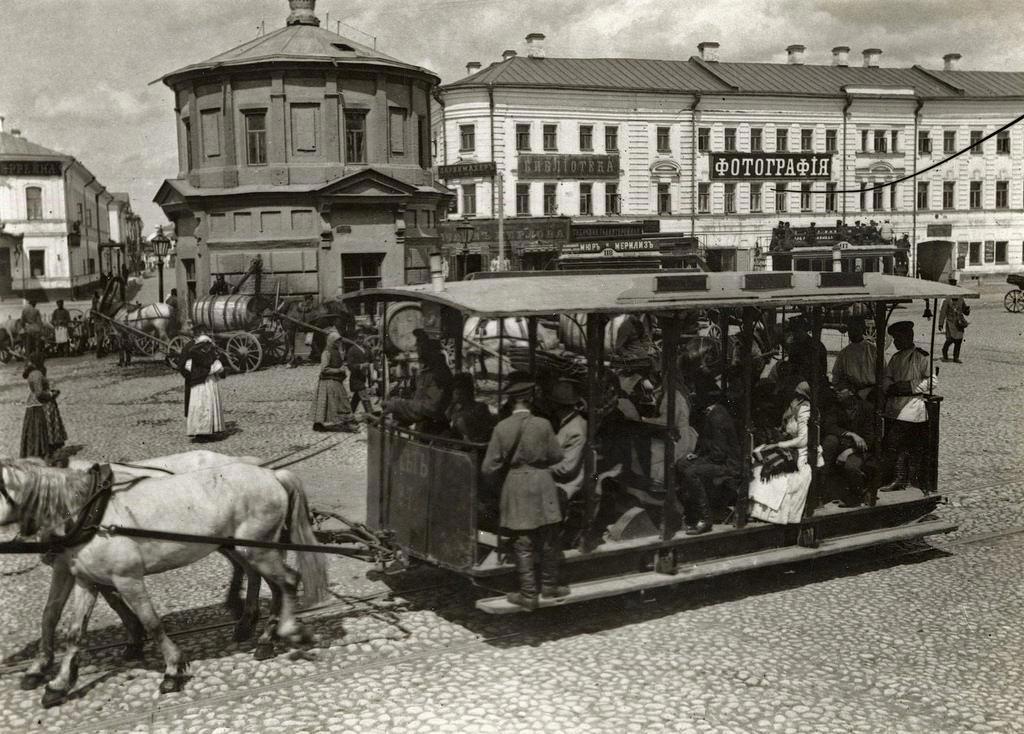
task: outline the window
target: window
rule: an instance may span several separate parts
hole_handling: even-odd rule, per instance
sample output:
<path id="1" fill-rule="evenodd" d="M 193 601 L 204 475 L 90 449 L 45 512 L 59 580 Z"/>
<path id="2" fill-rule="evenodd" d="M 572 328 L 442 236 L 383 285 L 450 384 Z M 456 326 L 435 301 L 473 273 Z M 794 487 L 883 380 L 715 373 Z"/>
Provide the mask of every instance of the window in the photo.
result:
<path id="1" fill-rule="evenodd" d="M 826 212 L 837 212 L 837 197 L 836 190 L 838 185 L 834 182 L 826 182 L 825 207 Z"/>
<path id="2" fill-rule="evenodd" d="M 581 151 L 593 151 L 593 126 L 589 125 L 581 125 L 579 129 L 579 145 Z"/>
<path id="3" fill-rule="evenodd" d="M 203 154 L 207 157 L 216 157 L 220 155 L 220 133 L 219 129 L 220 113 L 220 109 L 213 109 L 201 111 L 201 129 L 203 150 Z"/>
<path id="4" fill-rule="evenodd" d="M 607 126 L 604 128 L 605 140 L 605 150 L 610 153 L 618 150 L 618 126 Z"/>
<path id="5" fill-rule="evenodd" d="M 366 163 L 366 114 L 363 110 L 357 112 L 346 112 L 344 117 L 345 123 L 346 155 L 346 163 Z"/>
<path id="6" fill-rule="evenodd" d="M 389 129 L 390 149 L 392 154 L 404 155 L 406 144 L 406 121 L 407 117 L 405 108 L 393 107 L 389 109 Z"/>
<path id="7" fill-rule="evenodd" d="M 25 188 L 26 206 L 26 219 L 31 220 L 38 220 L 43 219 L 42 196 L 42 192 L 41 187 L 34 186 L 30 186 Z"/>
<path id="8" fill-rule="evenodd" d="M 868 152 L 869 150 L 868 146 L 869 134 L 869 130 L 861 130 L 861 152 Z"/>
<path id="9" fill-rule="evenodd" d="M 882 130 L 876 130 L 874 133 L 874 152 L 879 153 L 883 153 L 887 152 L 887 143 L 886 132 Z"/>
<path id="10" fill-rule="evenodd" d="M 266 112 L 249 112 L 244 114 L 247 149 L 247 165 L 263 165 L 267 164 L 266 145 Z"/>
<path id="11" fill-rule="evenodd" d="M 801 129 L 801 150 L 806 152 L 812 150 L 813 146 L 813 130 L 809 129 Z"/>
<path id="12" fill-rule="evenodd" d="M 702 213 L 707 213 L 710 209 L 710 185 L 707 183 L 698 183 L 698 211 Z"/>
<path id="13" fill-rule="evenodd" d="M 982 131 L 978 130 L 971 130 L 970 133 L 971 155 L 982 155 L 983 153 L 982 147 L 980 144 L 982 136 Z"/>
<path id="14" fill-rule="evenodd" d="M 750 183 L 750 212 L 762 212 L 762 183 Z"/>
<path id="15" fill-rule="evenodd" d="M 1007 249 L 1008 251 L 1008 242 L 1004 241 L 995 241 L 995 263 L 1000 264 L 1006 264 L 1008 261 Z"/>
<path id="16" fill-rule="evenodd" d="M 530 214 L 530 184 L 526 183 L 518 183 L 516 186 L 516 214 L 522 216 Z"/>
<path id="17" fill-rule="evenodd" d="M 658 127 L 656 133 L 657 151 L 665 153 L 670 152 L 670 127 Z"/>
<path id="18" fill-rule="evenodd" d="M 671 214 L 672 207 L 670 185 L 666 183 L 661 183 L 657 185 L 657 209 L 659 214 Z"/>
<path id="19" fill-rule="evenodd" d="M 553 124 L 545 124 L 543 127 L 543 147 L 545 151 L 557 151 L 557 125 Z"/>
<path id="20" fill-rule="evenodd" d="M 300 104 L 292 104 L 290 110 L 291 119 L 292 147 L 293 152 L 298 154 L 307 153 L 314 153 L 318 152 L 319 120 L 319 105 L 314 103 L 302 103 Z"/>
<path id="21" fill-rule="evenodd" d="M 697 142 L 698 152 L 708 152 L 710 142 L 710 128 L 703 127 L 698 129 L 698 133 Z"/>
<path id="22" fill-rule="evenodd" d="M 969 191 L 969 209 L 980 209 L 982 206 L 982 181 L 971 181 Z"/>
<path id="23" fill-rule="evenodd" d="M 92 226 L 92 209 L 86 205 L 85 214 L 85 223 L 87 227 Z"/>
<path id="24" fill-rule="evenodd" d="M 930 133 L 926 131 L 919 131 L 918 136 L 918 153 L 924 155 L 931 154 L 932 150 L 932 145 Z"/>
<path id="25" fill-rule="evenodd" d="M 557 185 L 554 183 L 544 183 L 543 196 L 544 215 L 549 216 L 554 216 L 557 212 Z"/>
<path id="26" fill-rule="evenodd" d="M 898 144 L 899 140 L 899 134 L 897 130 L 891 130 L 890 133 L 890 140 L 891 144 L 890 149 L 892 153 L 899 153 L 899 148 Z"/>
<path id="27" fill-rule="evenodd" d="M 37 249 L 29 251 L 29 263 L 30 277 L 35 278 L 45 277 L 45 250 Z"/>
<path id="28" fill-rule="evenodd" d="M 80 227 L 83 223 L 83 203 L 79 201 L 76 205 L 77 213 L 77 217 L 76 224 Z"/>
<path id="29" fill-rule="evenodd" d="M 472 124 L 468 125 L 459 125 L 460 135 L 460 152 L 475 152 L 475 125 Z"/>
<path id="30" fill-rule="evenodd" d="M 530 140 L 531 125 L 521 123 L 516 125 L 516 151 L 529 151 L 531 147 Z"/>
<path id="31" fill-rule="evenodd" d="M 872 190 L 872 210 L 879 211 L 883 209 L 883 199 L 884 189 L 880 188 L 876 188 Z"/>
<path id="32" fill-rule="evenodd" d="M 996 186 L 995 207 L 999 209 L 1004 209 L 1008 208 L 1009 200 L 1009 181 L 997 181 Z"/>
<path id="33" fill-rule="evenodd" d="M 812 192 L 810 183 L 801 183 L 800 196 L 800 207 L 801 211 L 810 211 L 812 208 Z"/>
<path id="34" fill-rule="evenodd" d="M 954 131 L 948 130 L 943 132 L 943 153 L 947 154 L 956 152 L 956 132 Z"/>
<path id="35" fill-rule="evenodd" d="M 736 184 L 732 183 L 727 183 L 724 187 L 724 212 L 730 214 L 736 212 Z"/>
<path id="36" fill-rule="evenodd" d="M 1009 131 L 1004 130 L 997 134 L 996 145 L 996 150 L 997 154 L 1010 154 L 1010 136 Z"/>
<path id="37" fill-rule="evenodd" d="M 605 183 L 605 213 L 609 215 L 616 215 L 620 213 L 620 204 L 618 188 L 618 184 L 614 183 Z"/>
<path id="38" fill-rule="evenodd" d="M 592 183 L 581 183 L 579 186 L 579 213 L 582 215 L 588 215 L 592 214 Z"/>
<path id="39" fill-rule="evenodd" d="M 96 262 L 94 258 L 89 258 L 88 263 L 88 271 L 87 269 L 88 274 L 94 274 L 96 271 Z"/>
<path id="40" fill-rule="evenodd" d="M 750 150 L 753 152 L 759 152 L 763 150 L 763 130 L 760 128 L 752 128 L 750 132 Z"/>
<path id="41" fill-rule="evenodd" d="M 929 209 L 929 183 L 924 181 L 917 181 L 917 198 L 916 205 L 919 210 L 925 210 Z"/>
<path id="42" fill-rule="evenodd" d="M 982 262 L 982 242 L 971 242 L 969 245 L 969 261 L 971 265 L 980 265 Z"/>
<path id="43" fill-rule="evenodd" d="M 891 211 L 896 211 L 897 207 L 898 197 L 898 184 L 892 184 L 889 188 L 890 197 L 889 207 Z"/>
<path id="44" fill-rule="evenodd" d="M 860 187 L 860 209 L 863 211 L 867 211 L 868 207 L 867 201 L 868 201 L 868 182 L 861 182 Z"/>
<path id="45" fill-rule="evenodd" d="M 994 241 L 984 241 L 984 263 L 989 264 L 994 263 L 995 259 L 995 245 Z"/>
<path id="46" fill-rule="evenodd" d="M 788 208 L 787 205 L 787 194 L 788 196 L 787 184 L 783 183 L 777 183 L 775 190 L 775 210 L 778 212 L 786 212 Z"/>
<path id="47" fill-rule="evenodd" d="M 381 287 L 381 265 L 385 255 L 376 253 L 362 253 L 358 254 L 341 254 L 342 276 L 342 292 L 347 293 L 364 289 Z"/>
<path id="48" fill-rule="evenodd" d="M 470 216 L 475 215 L 477 211 L 476 202 L 476 184 L 464 184 L 462 187 L 462 212 L 463 216 Z"/>
<path id="49" fill-rule="evenodd" d="M 945 210 L 950 210 L 954 209 L 955 203 L 955 182 L 946 181 L 948 182 L 943 182 L 942 207 Z"/>
<path id="50" fill-rule="evenodd" d="M 825 132 L 825 152 L 837 152 L 837 131 L 833 129 L 827 129 Z"/>
<path id="51" fill-rule="evenodd" d="M 724 151 L 736 151 L 736 128 L 725 128 L 724 135 Z"/>
<path id="52" fill-rule="evenodd" d="M 194 166 L 193 150 L 191 124 L 189 119 L 185 118 L 183 121 L 186 155 L 187 165 L 189 170 L 193 170 Z"/>
<path id="53" fill-rule="evenodd" d="M 788 130 L 784 129 L 776 129 L 776 151 L 782 152 L 788 150 Z"/>

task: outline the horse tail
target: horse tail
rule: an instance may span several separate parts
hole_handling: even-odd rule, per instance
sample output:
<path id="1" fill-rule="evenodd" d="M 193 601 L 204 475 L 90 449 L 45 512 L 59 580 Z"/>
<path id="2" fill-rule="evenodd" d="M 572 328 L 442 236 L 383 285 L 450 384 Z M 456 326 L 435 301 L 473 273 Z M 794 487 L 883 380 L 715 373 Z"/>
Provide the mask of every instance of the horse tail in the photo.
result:
<path id="1" fill-rule="evenodd" d="M 289 494 L 290 513 L 284 529 L 284 542 L 295 542 L 301 544 L 316 545 L 318 543 L 311 526 L 307 501 L 301 480 L 292 472 L 286 469 L 274 470 L 275 476 Z M 303 604 L 308 607 L 319 603 L 327 598 L 328 587 L 327 568 L 323 554 L 314 552 L 297 552 L 296 557 L 303 588 Z"/>

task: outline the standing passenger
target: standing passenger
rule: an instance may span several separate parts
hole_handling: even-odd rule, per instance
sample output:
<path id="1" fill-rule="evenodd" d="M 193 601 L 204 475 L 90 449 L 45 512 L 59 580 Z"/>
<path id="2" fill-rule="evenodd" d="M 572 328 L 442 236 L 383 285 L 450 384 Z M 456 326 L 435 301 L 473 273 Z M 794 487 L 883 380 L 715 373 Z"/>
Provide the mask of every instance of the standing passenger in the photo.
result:
<path id="1" fill-rule="evenodd" d="M 537 562 L 539 556 L 540 574 L 540 596 L 556 598 L 568 595 L 570 589 L 559 584 L 561 553 L 559 541 L 562 515 L 557 487 L 552 477 L 550 467 L 564 458 L 549 421 L 533 415 L 530 408 L 535 386 L 530 376 L 513 374 L 506 392 L 514 402 L 511 414 L 497 425 L 491 438 L 481 469 L 483 476 L 496 482 L 503 475 L 500 504 L 500 525 L 511 534 L 520 591 L 508 595 L 509 602 L 532 609 L 538 606 Z"/>
<path id="2" fill-rule="evenodd" d="M 565 493 L 565 499 L 570 500 L 583 487 L 585 470 L 585 448 L 587 437 L 588 423 L 579 410 L 580 399 L 574 384 L 566 380 L 556 382 L 547 398 L 552 407 L 552 412 L 557 424 L 556 437 L 563 453 L 563 459 L 551 468 L 552 474 L 560 490 Z"/>
<path id="3" fill-rule="evenodd" d="M 888 363 L 882 385 L 886 395 L 885 411 L 886 425 L 885 448 L 885 467 L 888 484 L 878 489 L 885 492 L 905 489 L 910 483 L 921 480 L 920 473 L 928 442 L 927 409 L 923 397 L 934 385 L 934 378 L 930 373 L 928 353 L 914 346 L 913 321 L 900 321 L 887 328 L 897 350 Z"/>
<path id="4" fill-rule="evenodd" d="M 873 342 L 865 340 L 865 318 L 859 315 L 851 315 L 847 320 L 849 344 L 839 352 L 832 370 L 832 385 L 841 398 L 845 398 L 844 390 L 855 395 L 860 399 L 866 399 L 876 383 L 876 347 Z"/>

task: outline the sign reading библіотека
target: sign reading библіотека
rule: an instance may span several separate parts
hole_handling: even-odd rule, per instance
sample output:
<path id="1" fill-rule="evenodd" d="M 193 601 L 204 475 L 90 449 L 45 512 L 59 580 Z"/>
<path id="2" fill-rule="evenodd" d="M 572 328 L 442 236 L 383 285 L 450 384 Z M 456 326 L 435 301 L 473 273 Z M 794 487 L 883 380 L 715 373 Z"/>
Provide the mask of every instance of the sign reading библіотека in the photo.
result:
<path id="1" fill-rule="evenodd" d="M 570 179 L 593 180 L 617 180 L 620 176 L 620 163 L 618 154 L 599 155 L 551 154 L 522 154 L 518 155 L 517 174 L 518 180 L 549 180 Z"/>
<path id="2" fill-rule="evenodd" d="M 832 154 L 798 153 L 710 153 L 710 177 L 714 180 L 756 180 L 760 179 L 781 180 L 826 180 L 832 178 Z"/>

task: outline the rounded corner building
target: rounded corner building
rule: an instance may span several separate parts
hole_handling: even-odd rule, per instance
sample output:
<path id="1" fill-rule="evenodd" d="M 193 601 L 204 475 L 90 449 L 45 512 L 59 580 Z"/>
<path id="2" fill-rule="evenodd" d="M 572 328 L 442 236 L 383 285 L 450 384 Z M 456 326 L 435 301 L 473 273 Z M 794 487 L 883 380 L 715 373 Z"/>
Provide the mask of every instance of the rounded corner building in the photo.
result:
<path id="1" fill-rule="evenodd" d="M 258 255 L 262 259 L 263 277 L 255 280 L 264 292 L 331 298 L 337 293 L 382 284 L 420 282 L 428 279 L 428 255 L 438 244 L 437 226 L 451 195 L 433 180 L 430 152 L 431 98 L 440 79 L 431 71 L 403 62 L 319 27 L 314 0 L 291 0 L 287 25 L 218 55 L 167 74 L 161 79 L 174 93 L 179 159 L 179 174 L 163 183 L 154 199 L 176 227 L 177 283 L 181 295 L 204 296 L 218 273 L 238 284 Z"/>

